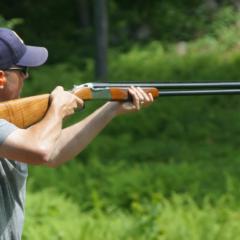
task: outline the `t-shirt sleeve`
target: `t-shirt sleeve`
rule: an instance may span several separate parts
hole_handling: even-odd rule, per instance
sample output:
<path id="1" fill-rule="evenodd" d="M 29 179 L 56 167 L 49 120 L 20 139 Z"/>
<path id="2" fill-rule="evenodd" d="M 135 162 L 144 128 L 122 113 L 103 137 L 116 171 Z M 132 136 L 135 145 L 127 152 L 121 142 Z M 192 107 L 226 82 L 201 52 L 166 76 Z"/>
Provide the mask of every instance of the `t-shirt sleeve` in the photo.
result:
<path id="1" fill-rule="evenodd" d="M 8 135 L 12 133 L 13 131 L 17 129 L 17 127 L 13 124 L 3 119 L 0 119 L 0 145 L 4 142 Z"/>

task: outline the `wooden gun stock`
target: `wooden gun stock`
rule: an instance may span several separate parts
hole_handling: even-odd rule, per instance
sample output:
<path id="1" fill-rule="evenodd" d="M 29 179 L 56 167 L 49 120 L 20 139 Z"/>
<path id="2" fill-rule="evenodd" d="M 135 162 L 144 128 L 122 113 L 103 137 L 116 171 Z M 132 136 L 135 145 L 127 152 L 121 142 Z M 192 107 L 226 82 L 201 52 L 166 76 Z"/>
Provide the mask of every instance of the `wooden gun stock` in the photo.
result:
<path id="1" fill-rule="evenodd" d="M 12 100 L 0 103 L 0 118 L 8 121 L 12 123 L 21 128 L 26 128 L 37 122 L 42 119 L 45 114 L 47 111 L 49 104 L 50 95 L 48 94 L 45 94 L 41 95 Z"/>
<path id="2" fill-rule="evenodd" d="M 50 94 L 45 94 L 7 101 L 0 103 L 0 118 L 8 121 L 12 123 L 20 128 L 26 128 L 36 123 L 42 119 L 46 113 L 50 104 Z M 81 87 L 73 91 L 73 95 L 74 94 L 85 101 L 94 100 L 122 101 L 126 101 L 131 100 L 127 88 L 112 88 L 99 90 L 95 91 L 90 88 L 86 87 Z M 154 88 L 145 88 L 144 91 L 152 93 L 153 97 L 158 97 L 158 89 Z"/>

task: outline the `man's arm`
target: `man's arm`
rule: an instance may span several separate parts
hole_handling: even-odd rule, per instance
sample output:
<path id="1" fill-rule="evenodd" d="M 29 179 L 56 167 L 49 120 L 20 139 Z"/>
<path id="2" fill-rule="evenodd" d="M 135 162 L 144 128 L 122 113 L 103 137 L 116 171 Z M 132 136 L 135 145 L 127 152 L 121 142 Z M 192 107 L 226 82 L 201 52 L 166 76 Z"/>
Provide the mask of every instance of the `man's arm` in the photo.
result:
<path id="1" fill-rule="evenodd" d="M 151 94 L 146 94 L 142 89 L 138 88 L 130 88 L 129 91 L 133 99 L 133 103 L 129 103 L 109 102 L 104 105 L 98 109 L 93 113 L 80 122 L 73 125 L 63 130 L 57 142 L 56 147 L 52 153 L 51 159 L 48 163 L 48 166 L 55 167 L 63 163 L 72 159 L 84 149 L 114 117 L 123 114 L 130 112 L 134 112 L 140 110 L 141 106 L 146 106 L 153 102 L 153 98 Z"/>
<path id="2" fill-rule="evenodd" d="M 52 95 L 52 103 L 44 119 L 38 123 L 27 129 L 19 129 L 10 134 L 4 143 L 0 147 L 0 155 L 8 158 L 32 164 L 44 164 L 50 167 L 54 167 L 71 159 L 82 151 L 105 126 L 117 115 L 135 111 L 140 109 L 140 106 L 147 105 L 153 101 L 152 96 L 145 93 L 140 89 L 132 88 L 129 91 L 133 99 L 133 103 L 121 103 L 115 102 L 107 103 L 83 120 L 63 130 L 62 129 L 62 122 L 65 117 L 72 114 L 77 105 L 83 106 L 83 102 L 75 96 L 60 89 L 55 90 Z"/>
<path id="3" fill-rule="evenodd" d="M 62 87 L 58 87 L 51 93 L 51 104 L 47 113 L 41 121 L 34 125 L 26 129 L 18 129 L 9 135 L 4 142 L 0 147 L 0 156 L 19 161 L 32 164 L 42 164 L 47 163 L 49 159 L 49 155 L 54 147 L 58 139 L 61 134 L 62 128 L 62 122 L 65 117 L 72 114 L 77 106 L 83 106 L 83 101 L 75 96 L 65 91 L 64 91 Z"/>
<path id="4" fill-rule="evenodd" d="M 73 125 L 62 130 L 61 135 L 56 143 L 56 147 L 52 153 L 51 158 L 47 165 L 51 167 L 55 167 L 73 158 L 83 150 L 99 133 L 116 115 L 115 111 L 115 107 L 110 103 L 105 104 L 90 115 L 81 121 Z"/>

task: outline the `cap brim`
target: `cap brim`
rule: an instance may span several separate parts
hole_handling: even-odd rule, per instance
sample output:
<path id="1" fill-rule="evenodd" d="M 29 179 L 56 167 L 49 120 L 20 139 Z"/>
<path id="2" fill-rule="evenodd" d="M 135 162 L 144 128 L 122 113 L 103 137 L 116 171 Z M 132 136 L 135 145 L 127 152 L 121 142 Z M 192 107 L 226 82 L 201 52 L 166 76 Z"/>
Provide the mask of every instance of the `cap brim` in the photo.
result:
<path id="1" fill-rule="evenodd" d="M 16 64 L 16 65 L 28 67 L 36 67 L 41 65 L 45 63 L 48 57 L 48 53 L 47 49 L 43 47 L 27 46 L 26 47 L 26 51 L 24 55 L 22 57 Z"/>

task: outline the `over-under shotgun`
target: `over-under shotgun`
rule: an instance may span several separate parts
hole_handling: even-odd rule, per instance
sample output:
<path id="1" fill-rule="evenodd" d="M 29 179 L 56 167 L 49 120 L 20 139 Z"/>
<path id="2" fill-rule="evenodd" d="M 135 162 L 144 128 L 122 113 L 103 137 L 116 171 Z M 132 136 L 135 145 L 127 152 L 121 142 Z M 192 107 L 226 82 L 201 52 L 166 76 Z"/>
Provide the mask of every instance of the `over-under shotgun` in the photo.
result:
<path id="1" fill-rule="evenodd" d="M 165 96 L 179 96 L 202 95 L 219 95 L 240 94 L 240 82 L 210 82 L 186 83 L 182 82 L 164 83 L 139 83 L 135 82 L 129 83 L 120 82 L 118 83 L 88 83 L 77 86 L 71 92 L 85 101 L 92 100 L 124 101 L 127 101 L 131 100 L 128 91 L 129 86 L 141 87 L 146 92 L 152 94 L 154 98 Z M 4 102 L 0 103 L 0 118 L 4 119 L 12 123 L 21 128 L 26 128 L 42 119 L 46 113 L 50 102 L 50 94 L 44 94 Z"/>

